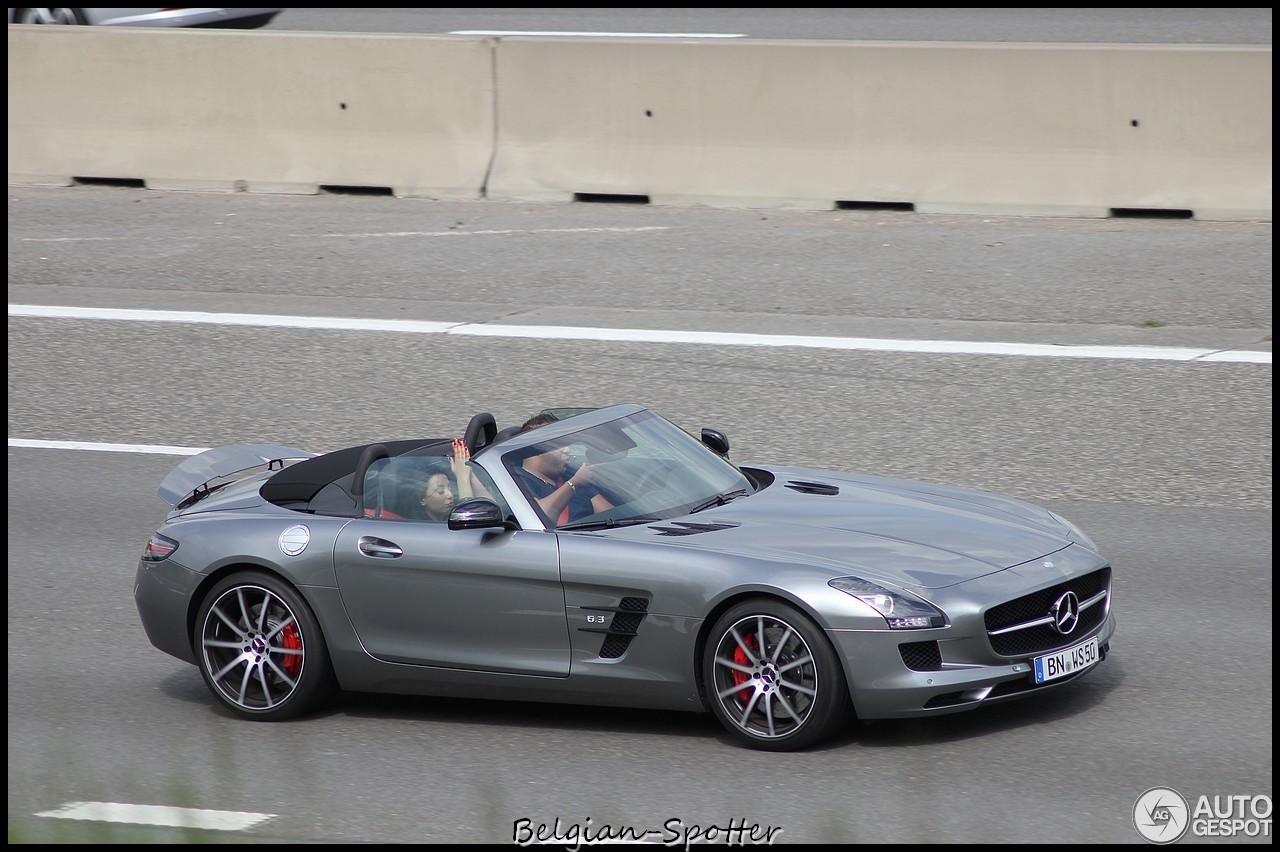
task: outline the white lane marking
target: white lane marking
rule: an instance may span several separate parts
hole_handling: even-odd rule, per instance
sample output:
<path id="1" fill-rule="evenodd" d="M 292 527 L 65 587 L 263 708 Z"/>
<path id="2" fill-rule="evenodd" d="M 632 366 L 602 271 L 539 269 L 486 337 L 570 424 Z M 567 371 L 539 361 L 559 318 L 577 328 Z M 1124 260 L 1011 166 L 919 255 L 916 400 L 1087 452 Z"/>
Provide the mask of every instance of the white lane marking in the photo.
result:
<path id="1" fill-rule="evenodd" d="M 21 446 L 25 449 L 63 449 L 86 450 L 91 453 L 150 453 L 158 455 L 194 455 L 205 452 L 210 446 L 167 446 L 161 445 L 149 446 L 145 444 L 96 444 L 91 441 L 40 441 L 27 438 L 9 438 L 9 446 Z"/>
<path id="2" fill-rule="evenodd" d="M 725 346 L 792 347 L 929 354 L 951 354 L 1153 360 L 1272 364 L 1272 353 L 1248 350 L 1147 346 L 1116 346 L 861 338 L 695 331 L 549 326 L 528 326 L 476 323 L 269 315 L 10 304 L 9 316 L 185 323 L 434 334 L 612 342 L 703 344 Z"/>
<path id="3" fill-rule="evenodd" d="M 287 316 L 180 311 L 16 305 L 9 305 L 9 316 L 109 320 L 250 326 L 417 333 L 444 333 L 460 323 L 327 317 Z"/>
<path id="4" fill-rule="evenodd" d="M 159 445 L 147 445 L 69 441 L 56 441 L 8 438 L 8 447 L 119 452 L 141 454 L 194 455 L 209 449 Z"/>
<path id="5" fill-rule="evenodd" d="M 130 238 L 108 238 L 102 237 L 98 238 L 86 237 L 63 237 L 61 238 L 21 238 L 21 242 L 36 242 L 43 243 L 66 242 L 93 241 L 116 241 L 120 239 L 132 239 Z"/>
<path id="6" fill-rule="evenodd" d="M 451 31 L 449 34 L 481 36 L 515 36 L 590 37 L 647 38 L 746 38 L 745 34 L 703 33 L 648 33 L 626 32 L 586 32 L 564 31 L 530 31 L 468 30 L 466 31 Z"/>
<path id="7" fill-rule="evenodd" d="M 481 324 L 459 324 L 446 333 L 461 335 L 655 343 L 682 343 L 733 346 L 793 347 L 934 354 L 966 354 L 1189 361 L 1200 360 L 1240 360 L 1248 362 L 1271 363 L 1271 353 L 1214 350 L 1210 349 L 1144 346 L 1111 346 L 859 338 L 689 331 L 566 327 L 560 326 L 512 326 Z"/>
<path id="8" fill-rule="evenodd" d="M 41 812 L 34 815 L 41 817 L 191 828 L 208 830 L 237 831 L 251 828 L 276 816 L 271 814 L 104 802 L 72 802 L 54 810 Z"/>

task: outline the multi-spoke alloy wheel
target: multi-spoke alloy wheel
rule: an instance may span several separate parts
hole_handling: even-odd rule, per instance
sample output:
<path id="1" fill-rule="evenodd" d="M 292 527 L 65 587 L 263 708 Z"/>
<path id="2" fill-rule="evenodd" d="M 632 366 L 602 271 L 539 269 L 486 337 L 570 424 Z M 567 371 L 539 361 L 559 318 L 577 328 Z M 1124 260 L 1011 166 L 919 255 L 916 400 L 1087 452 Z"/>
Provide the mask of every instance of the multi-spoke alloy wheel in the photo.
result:
<path id="1" fill-rule="evenodd" d="M 331 678 L 328 657 L 320 631 L 307 605 L 294 590 L 267 574 L 239 574 L 219 582 L 207 596 L 196 623 L 197 652 L 203 677 L 216 697 L 240 716 L 265 720 L 278 720 L 297 716 L 326 695 Z"/>
<path id="2" fill-rule="evenodd" d="M 759 600 L 737 605 L 722 616 L 709 636 L 703 671 L 707 694 L 715 714 L 731 733 L 752 747 L 769 750 L 789 750 L 808 745 L 829 735 L 847 717 L 848 699 L 843 673 L 826 638 L 802 613 L 779 601 Z"/>

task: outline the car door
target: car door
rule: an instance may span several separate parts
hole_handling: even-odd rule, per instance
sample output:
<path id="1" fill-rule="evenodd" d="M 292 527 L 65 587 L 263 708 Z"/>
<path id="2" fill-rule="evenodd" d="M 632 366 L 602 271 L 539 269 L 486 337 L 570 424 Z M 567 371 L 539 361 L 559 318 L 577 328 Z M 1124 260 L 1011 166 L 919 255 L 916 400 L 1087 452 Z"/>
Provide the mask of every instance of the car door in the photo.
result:
<path id="1" fill-rule="evenodd" d="M 440 523 L 369 518 L 352 520 L 337 537 L 334 558 L 339 590 L 352 623 L 367 652 L 378 658 L 393 662 L 471 670 L 564 677 L 568 675 L 570 655 L 564 592 L 560 578 L 556 537 L 551 531 L 453 530 Z"/>

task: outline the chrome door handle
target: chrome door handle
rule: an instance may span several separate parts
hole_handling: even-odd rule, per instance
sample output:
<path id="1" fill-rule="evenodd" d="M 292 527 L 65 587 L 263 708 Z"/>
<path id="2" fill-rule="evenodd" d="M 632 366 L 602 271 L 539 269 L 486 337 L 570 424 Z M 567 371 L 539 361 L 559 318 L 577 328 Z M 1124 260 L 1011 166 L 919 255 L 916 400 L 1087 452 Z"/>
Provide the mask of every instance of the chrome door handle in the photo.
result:
<path id="1" fill-rule="evenodd" d="M 402 549 L 393 543 L 377 538 L 369 536 L 364 536 L 359 539 L 358 547 L 361 552 L 368 556 L 378 558 L 396 558 L 403 555 Z"/>

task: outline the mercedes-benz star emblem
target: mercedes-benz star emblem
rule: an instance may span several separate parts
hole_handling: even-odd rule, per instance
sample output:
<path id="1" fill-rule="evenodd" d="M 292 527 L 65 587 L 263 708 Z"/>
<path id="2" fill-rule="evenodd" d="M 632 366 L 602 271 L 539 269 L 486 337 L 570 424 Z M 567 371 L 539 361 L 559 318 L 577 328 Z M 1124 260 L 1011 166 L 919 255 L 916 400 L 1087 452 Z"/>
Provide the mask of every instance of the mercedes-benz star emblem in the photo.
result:
<path id="1" fill-rule="evenodd" d="M 1055 628 L 1061 635 L 1069 635 L 1075 628 L 1079 622 L 1080 607 L 1079 598 L 1074 592 L 1068 591 L 1061 596 L 1054 602 L 1050 613 Z"/>

